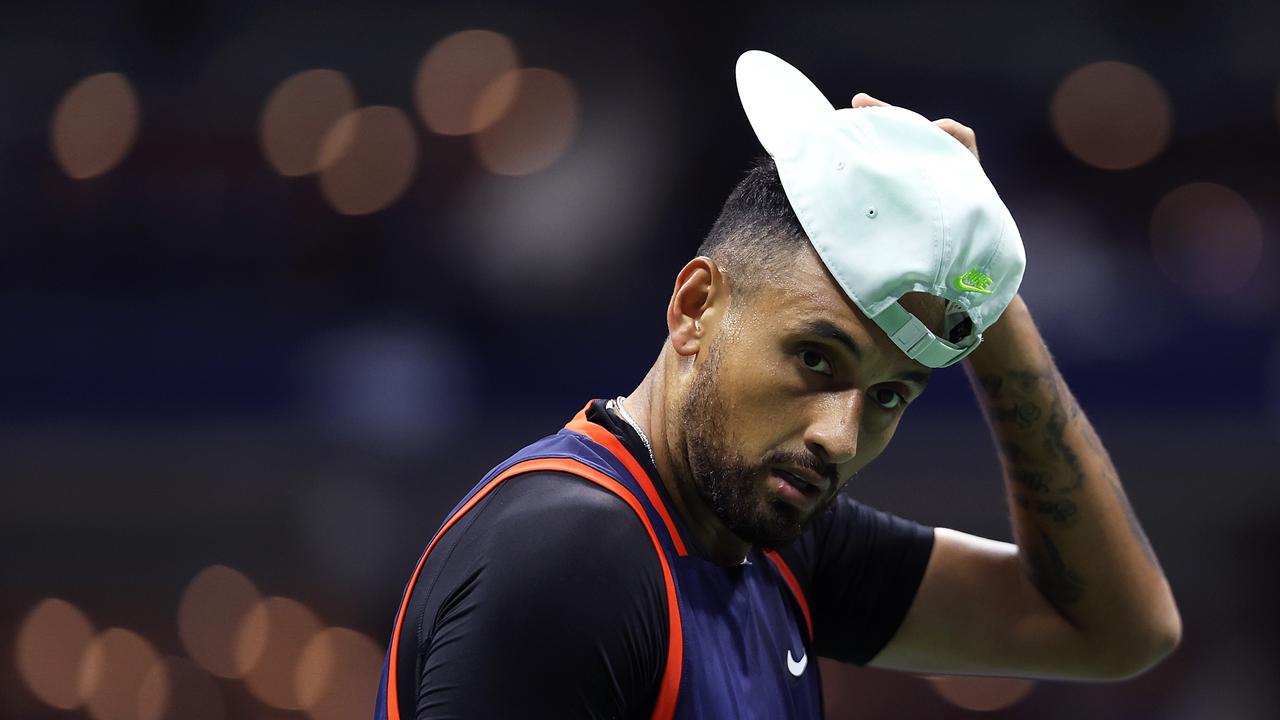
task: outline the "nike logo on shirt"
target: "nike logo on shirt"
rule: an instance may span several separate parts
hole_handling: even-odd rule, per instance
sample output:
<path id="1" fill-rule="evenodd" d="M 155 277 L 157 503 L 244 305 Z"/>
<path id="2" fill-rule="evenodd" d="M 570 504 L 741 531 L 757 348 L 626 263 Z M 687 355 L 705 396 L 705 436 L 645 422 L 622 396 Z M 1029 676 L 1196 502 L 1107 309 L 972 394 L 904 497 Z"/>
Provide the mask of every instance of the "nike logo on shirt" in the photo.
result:
<path id="1" fill-rule="evenodd" d="M 798 661 L 793 658 L 790 648 L 787 653 L 787 664 L 789 672 L 795 677 L 799 677 L 804 671 L 807 665 L 807 655 L 803 654 Z"/>

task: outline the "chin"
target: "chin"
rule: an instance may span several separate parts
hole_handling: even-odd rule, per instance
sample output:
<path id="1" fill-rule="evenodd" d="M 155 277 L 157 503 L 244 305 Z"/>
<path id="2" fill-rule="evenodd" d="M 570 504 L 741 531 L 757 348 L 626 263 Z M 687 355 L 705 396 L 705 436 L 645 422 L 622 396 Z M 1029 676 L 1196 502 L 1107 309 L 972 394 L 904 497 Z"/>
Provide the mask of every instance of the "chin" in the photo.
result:
<path id="1" fill-rule="evenodd" d="M 751 520 L 741 524 L 738 534 L 741 538 L 760 548 L 767 550 L 779 549 L 795 542 L 803 533 L 811 518 L 782 500 L 765 500 L 758 508 Z"/>

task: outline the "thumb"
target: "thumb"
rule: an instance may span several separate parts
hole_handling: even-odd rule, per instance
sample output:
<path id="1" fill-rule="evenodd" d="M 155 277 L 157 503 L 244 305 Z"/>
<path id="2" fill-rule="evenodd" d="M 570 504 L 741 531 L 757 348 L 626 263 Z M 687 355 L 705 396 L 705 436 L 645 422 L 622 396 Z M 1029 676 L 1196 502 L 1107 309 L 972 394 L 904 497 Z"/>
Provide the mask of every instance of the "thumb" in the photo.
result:
<path id="1" fill-rule="evenodd" d="M 851 106 L 855 108 L 883 106 L 889 106 L 889 103 L 877 99 L 864 92 L 859 92 L 853 97 Z"/>

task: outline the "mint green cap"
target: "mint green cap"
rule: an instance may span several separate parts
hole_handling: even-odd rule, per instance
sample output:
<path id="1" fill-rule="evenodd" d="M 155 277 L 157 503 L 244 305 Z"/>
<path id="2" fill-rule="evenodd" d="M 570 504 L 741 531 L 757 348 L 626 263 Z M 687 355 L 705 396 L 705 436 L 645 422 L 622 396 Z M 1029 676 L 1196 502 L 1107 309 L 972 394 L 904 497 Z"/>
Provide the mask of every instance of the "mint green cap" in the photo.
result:
<path id="1" fill-rule="evenodd" d="M 915 112 L 897 106 L 836 109 L 802 73 L 774 55 L 752 49 L 738 59 L 736 76 L 743 107 L 760 142 L 774 159 L 788 199 L 815 250 L 849 299 L 881 328 L 908 357 L 935 369 L 958 362 L 981 343 L 983 332 L 997 320 L 1016 294 L 1025 270 L 1025 252 L 1015 222 L 973 154 L 949 134 Z M 962 338 L 939 338 L 898 302 L 902 296 L 916 290 L 947 300 L 946 331 L 967 328 Z"/>

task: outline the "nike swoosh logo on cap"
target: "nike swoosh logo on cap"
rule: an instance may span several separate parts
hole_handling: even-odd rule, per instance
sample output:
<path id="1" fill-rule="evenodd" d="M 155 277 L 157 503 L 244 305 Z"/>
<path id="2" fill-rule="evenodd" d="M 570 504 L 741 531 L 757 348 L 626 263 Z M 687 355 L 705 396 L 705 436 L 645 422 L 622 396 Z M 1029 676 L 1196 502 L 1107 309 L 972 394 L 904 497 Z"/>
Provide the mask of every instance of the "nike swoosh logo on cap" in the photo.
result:
<path id="1" fill-rule="evenodd" d="M 956 278 L 954 282 L 955 287 L 961 291 L 982 293 L 983 294 L 992 294 L 990 287 L 992 282 L 991 278 L 975 268 Z"/>
<path id="2" fill-rule="evenodd" d="M 804 671 L 807 666 L 807 655 L 803 654 L 798 661 L 794 659 L 790 649 L 787 650 L 787 664 L 789 672 L 795 677 L 799 677 Z"/>

